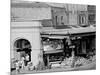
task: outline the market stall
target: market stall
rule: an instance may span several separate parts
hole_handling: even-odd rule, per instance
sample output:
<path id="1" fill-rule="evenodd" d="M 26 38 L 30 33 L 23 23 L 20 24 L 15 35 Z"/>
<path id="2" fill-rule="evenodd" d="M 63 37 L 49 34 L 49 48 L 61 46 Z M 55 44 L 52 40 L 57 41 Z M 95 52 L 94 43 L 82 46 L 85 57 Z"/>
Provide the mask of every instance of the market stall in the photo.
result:
<path id="1" fill-rule="evenodd" d="M 63 40 L 65 37 L 54 36 L 52 37 L 48 37 L 50 38 L 45 37 L 41 37 L 43 38 L 43 45 L 44 53 L 44 57 L 45 65 L 48 66 L 52 63 L 50 62 L 54 63 L 55 61 L 56 63 L 60 62 L 58 63 L 62 62 L 62 61 L 64 57 L 64 45 Z"/>
<path id="2" fill-rule="evenodd" d="M 47 66 L 52 66 L 50 67 L 54 66 L 52 67 L 56 66 L 57 68 L 59 65 L 59 67 L 67 65 L 67 66 L 74 67 L 78 65 L 82 65 L 84 63 L 85 65 L 84 61 L 85 62 L 87 63 L 85 64 L 90 63 L 90 54 L 91 52 L 93 58 L 95 56 L 94 51 L 95 53 L 95 27 L 89 27 L 81 28 L 83 27 L 73 28 L 73 27 L 70 29 L 52 29 L 52 31 L 47 29 L 48 30 L 43 30 L 41 34 L 41 37 L 43 41 L 44 55 L 46 62 L 45 62 Z"/>

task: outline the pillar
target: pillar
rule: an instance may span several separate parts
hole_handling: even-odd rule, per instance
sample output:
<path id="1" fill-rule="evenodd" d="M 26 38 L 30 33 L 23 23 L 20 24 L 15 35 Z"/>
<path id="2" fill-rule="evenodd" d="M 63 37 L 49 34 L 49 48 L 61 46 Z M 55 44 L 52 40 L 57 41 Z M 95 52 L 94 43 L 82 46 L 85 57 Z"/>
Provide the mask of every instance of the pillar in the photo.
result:
<path id="1" fill-rule="evenodd" d="M 33 64 L 33 66 L 38 67 L 41 61 L 42 63 L 43 61 L 43 52 L 41 48 L 41 46 L 42 48 L 41 43 L 40 30 L 41 22 L 37 21 L 36 22 L 33 29 L 33 34 L 32 32 L 33 36 L 32 41 L 32 46 L 31 57 L 31 61 Z"/>

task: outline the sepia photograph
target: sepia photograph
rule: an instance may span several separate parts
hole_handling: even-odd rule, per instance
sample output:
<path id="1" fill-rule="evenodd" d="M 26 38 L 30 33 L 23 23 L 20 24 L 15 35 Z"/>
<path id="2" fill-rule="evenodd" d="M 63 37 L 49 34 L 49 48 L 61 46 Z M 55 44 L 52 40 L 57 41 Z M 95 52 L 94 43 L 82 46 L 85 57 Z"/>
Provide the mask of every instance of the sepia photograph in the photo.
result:
<path id="1" fill-rule="evenodd" d="M 24 74 L 44 73 L 51 72 L 66 72 L 73 71 L 92 70 L 96 70 L 96 5 L 80 4 L 60 3 L 46 2 L 26 1 L 20 0 L 22 1 L 16 0 L 11 0 L 10 9 L 11 9 L 10 14 L 11 12 L 10 19 L 11 19 L 10 32 L 11 39 L 10 40 L 10 69 L 11 75 Z"/>

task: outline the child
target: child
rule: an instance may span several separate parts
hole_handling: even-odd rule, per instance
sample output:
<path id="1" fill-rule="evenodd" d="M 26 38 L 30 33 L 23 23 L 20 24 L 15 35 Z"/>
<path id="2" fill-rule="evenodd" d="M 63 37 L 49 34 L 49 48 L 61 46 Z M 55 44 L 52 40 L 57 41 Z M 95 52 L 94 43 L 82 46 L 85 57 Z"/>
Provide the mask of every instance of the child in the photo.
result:
<path id="1" fill-rule="evenodd" d="M 20 71 L 19 62 L 17 59 L 15 63 L 16 72 L 19 72 Z"/>
<path id="2" fill-rule="evenodd" d="M 28 62 L 28 70 L 33 70 L 33 66 L 32 62 Z"/>
<path id="3" fill-rule="evenodd" d="M 20 72 L 20 69 L 24 69 L 25 66 L 24 63 L 25 58 L 23 56 L 20 61 L 18 60 L 17 59 L 15 64 L 16 66 L 16 71 L 19 72 Z"/>

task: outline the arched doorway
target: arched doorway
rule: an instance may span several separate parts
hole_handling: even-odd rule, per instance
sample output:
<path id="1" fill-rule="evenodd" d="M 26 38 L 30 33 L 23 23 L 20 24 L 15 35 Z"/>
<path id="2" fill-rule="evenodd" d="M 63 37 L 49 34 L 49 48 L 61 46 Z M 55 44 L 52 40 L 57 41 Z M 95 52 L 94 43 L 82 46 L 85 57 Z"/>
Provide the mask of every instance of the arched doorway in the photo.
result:
<path id="1" fill-rule="evenodd" d="M 15 58 L 18 57 L 16 58 L 20 60 L 22 56 L 23 57 L 26 57 L 27 54 L 29 57 L 29 61 L 28 62 L 31 61 L 31 46 L 30 42 L 26 39 L 19 39 L 15 41 L 14 44 L 14 49 L 16 53 L 17 54 Z M 27 61 L 26 64 L 27 65 Z"/>

